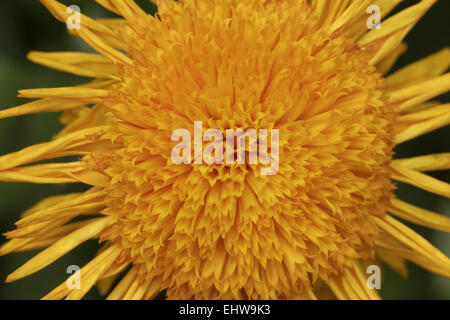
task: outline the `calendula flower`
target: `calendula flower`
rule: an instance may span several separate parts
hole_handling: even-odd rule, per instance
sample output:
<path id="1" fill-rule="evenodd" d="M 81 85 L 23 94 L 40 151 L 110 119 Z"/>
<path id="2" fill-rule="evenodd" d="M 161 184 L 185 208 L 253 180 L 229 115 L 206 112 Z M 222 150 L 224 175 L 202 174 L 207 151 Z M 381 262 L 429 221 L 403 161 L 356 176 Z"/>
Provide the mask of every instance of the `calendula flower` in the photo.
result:
<path id="1" fill-rule="evenodd" d="M 396 217 L 438 230 L 450 231 L 450 218 L 403 202 L 395 197 L 393 180 L 404 182 L 445 197 L 450 197 L 450 185 L 422 172 L 450 169 L 450 153 L 392 160 L 394 146 L 450 123 L 450 105 L 428 101 L 450 89 L 450 74 L 445 74 L 450 62 L 448 47 L 387 77 L 383 77 L 406 48 L 402 40 L 436 0 L 423 0 L 385 20 L 380 29 L 367 29 L 367 8 L 374 3 L 385 17 L 402 0 L 159 0 L 156 16 L 147 14 L 132 0 L 97 0 L 101 5 L 124 18 L 95 20 L 82 15 L 80 28 L 71 30 L 100 54 L 69 52 L 30 52 L 29 60 L 63 71 L 94 78 L 92 82 L 74 87 L 21 90 L 19 96 L 38 100 L 0 112 L 0 118 L 50 111 L 63 111 L 61 121 L 66 127 L 50 141 L 0 157 L 0 181 L 44 183 L 83 183 L 92 187 L 86 192 L 46 198 L 23 214 L 0 251 L 2 255 L 12 252 L 46 248 L 6 278 L 10 282 L 39 271 L 86 240 L 98 238 L 102 246 L 97 256 L 81 269 L 81 289 L 71 289 L 64 281 L 44 299 L 81 298 L 96 284 L 112 299 L 150 299 L 166 288 L 169 299 L 314 299 L 334 296 L 340 299 L 378 299 L 377 291 L 368 288 L 365 266 L 378 259 L 405 274 L 405 259 L 444 277 L 450 277 L 450 260 L 424 238 L 400 222 Z M 273 175 L 261 175 L 261 164 L 173 164 L 171 133 L 180 127 L 193 131 L 193 121 L 202 121 L 203 129 L 279 129 L 279 171 Z M 56 18 L 65 23 L 72 13 L 55 0 L 40 0 Z M 78 156 L 77 162 L 47 161 L 68 156 Z M 113 289 L 114 279 L 127 270 L 125 275 Z"/>

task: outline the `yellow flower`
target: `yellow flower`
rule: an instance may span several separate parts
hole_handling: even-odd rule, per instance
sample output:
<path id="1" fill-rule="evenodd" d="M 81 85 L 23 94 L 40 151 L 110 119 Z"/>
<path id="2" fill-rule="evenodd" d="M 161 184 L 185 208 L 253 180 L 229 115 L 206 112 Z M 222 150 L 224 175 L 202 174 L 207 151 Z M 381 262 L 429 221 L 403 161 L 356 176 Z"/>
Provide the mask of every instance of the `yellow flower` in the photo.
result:
<path id="1" fill-rule="evenodd" d="M 9 276 L 6 281 L 13 281 L 39 271 L 86 240 L 97 237 L 103 246 L 97 256 L 81 269 L 81 289 L 71 290 L 64 282 L 44 298 L 82 298 L 95 283 L 106 293 L 118 275 L 131 265 L 130 269 L 109 295 L 109 299 L 150 299 L 166 288 L 169 299 L 313 299 L 334 296 L 340 299 L 378 299 L 377 291 L 367 288 L 366 266 L 378 259 L 405 275 L 407 259 L 439 275 L 450 277 L 450 259 L 393 216 L 432 228 L 450 232 L 450 218 L 408 204 L 394 197 L 392 180 L 404 182 L 442 196 L 450 197 L 450 185 L 422 172 L 450 169 L 450 153 L 392 160 L 394 146 L 450 123 L 450 105 L 429 101 L 450 89 L 450 74 L 444 74 L 450 63 L 450 51 L 446 48 L 387 77 L 383 77 L 406 48 L 402 40 L 436 0 L 423 0 L 383 21 L 381 29 L 368 30 L 366 9 L 372 4 L 378 5 L 386 16 L 401 0 L 201 0 L 159 1 L 157 16 L 146 15 L 132 0 L 97 0 L 100 4 L 124 18 L 94 20 L 82 15 L 80 28 L 71 30 L 100 54 L 66 52 L 54 53 L 30 52 L 30 60 L 63 71 L 94 78 L 93 82 L 75 87 L 21 90 L 20 96 L 39 100 L 0 112 L 0 118 L 50 111 L 63 111 L 61 121 L 66 127 L 50 141 L 0 157 L 0 181 L 44 183 L 83 183 L 92 186 L 87 192 L 47 198 L 23 214 L 15 230 L 5 234 L 10 240 L 1 247 L 0 254 L 42 248 L 46 248 Z M 203 121 L 203 127 L 223 130 L 236 128 L 279 129 L 279 172 L 274 175 L 260 175 L 260 165 L 230 164 L 174 164 L 171 159 L 171 133 L 179 127 L 193 131 L 193 121 Z M 56 18 L 65 23 L 70 16 L 65 6 L 53 0 L 40 0 Z M 78 162 L 35 164 L 39 161 L 77 155 Z M 99 216 L 71 222 L 75 217 L 94 214 Z"/>

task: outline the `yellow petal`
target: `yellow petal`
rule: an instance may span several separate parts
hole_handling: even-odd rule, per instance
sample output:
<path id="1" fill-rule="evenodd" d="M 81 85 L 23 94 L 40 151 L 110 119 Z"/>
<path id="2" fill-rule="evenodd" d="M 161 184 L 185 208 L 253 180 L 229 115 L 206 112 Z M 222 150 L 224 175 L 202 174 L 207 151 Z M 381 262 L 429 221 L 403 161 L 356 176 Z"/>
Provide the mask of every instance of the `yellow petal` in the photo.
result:
<path id="1" fill-rule="evenodd" d="M 371 30 L 367 28 L 367 23 L 368 15 L 366 9 L 368 6 L 356 14 L 358 14 L 358 19 L 353 23 L 348 25 L 344 28 L 343 33 L 347 38 L 351 39 L 356 42 L 365 34 Z M 376 0 L 369 3 L 380 7 L 381 18 L 384 19 L 399 3 L 404 0 Z M 333 2 L 332 0 L 327 2 Z"/>
<path id="2" fill-rule="evenodd" d="M 447 263 L 440 263 L 435 261 L 431 261 L 420 254 L 412 250 L 402 249 L 396 249 L 395 251 L 397 255 L 420 266 L 425 269 L 438 275 L 448 278 L 450 278 L 450 265 Z"/>
<path id="3" fill-rule="evenodd" d="M 120 49 L 126 49 L 122 41 L 121 42 L 120 34 L 116 33 L 103 24 L 99 23 L 91 18 L 80 13 L 80 19 L 81 29 L 91 30 L 89 31 L 95 34 L 103 39 L 107 44 Z M 67 7 L 64 5 L 54 0 L 40 0 L 43 5 L 47 7 L 50 12 L 55 18 L 64 23 L 68 20 L 71 14 L 67 12 Z M 76 29 L 70 31 L 76 34 Z"/>
<path id="4" fill-rule="evenodd" d="M 44 112 L 51 112 L 65 110 L 82 106 L 86 105 L 89 102 L 76 99 L 58 98 L 46 98 L 43 99 L 24 104 L 20 106 L 15 107 L 6 109 L 0 111 L 0 119 L 17 116 L 28 114 Z M 117 80 L 101 79 L 97 79 L 77 87 L 81 88 L 102 89 L 110 87 Z"/>
<path id="5" fill-rule="evenodd" d="M 162 286 L 161 281 L 159 277 L 155 277 L 151 282 L 149 286 L 147 291 L 144 296 L 143 299 L 148 300 L 153 299 L 164 289 L 160 287 Z"/>
<path id="6" fill-rule="evenodd" d="M 8 239 L 17 238 L 38 238 L 52 230 L 61 226 L 66 223 L 70 221 L 71 218 L 64 217 L 60 218 L 55 217 L 54 219 L 37 223 L 24 226 L 12 231 L 8 232 L 5 234 Z"/>
<path id="7" fill-rule="evenodd" d="M 361 12 L 365 12 L 367 7 L 374 1 L 372 0 L 361 0 L 359 1 L 355 1 L 351 2 L 349 6 L 344 10 L 344 5 L 346 1 L 330 1 L 331 7 L 336 7 L 336 11 L 328 11 L 327 13 L 330 18 L 334 20 L 330 28 L 330 34 L 340 29 L 345 27 L 355 21 L 359 16 Z M 332 18 L 337 17 L 334 19 Z"/>
<path id="8" fill-rule="evenodd" d="M 106 26 L 112 30 L 115 30 L 123 28 L 127 25 L 127 21 L 125 19 L 121 18 L 102 18 L 100 19 L 96 19 L 97 22 Z M 95 1 L 99 2 L 97 0 Z"/>
<path id="9" fill-rule="evenodd" d="M 118 64 L 133 65 L 134 63 L 128 56 L 117 50 L 112 47 L 100 37 L 96 35 L 87 28 L 82 28 L 80 29 L 74 29 L 74 33 L 85 41 L 89 45 L 95 50 L 111 60 L 113 62 Z"/>
<path id="10" fill-rule="evenodd" d="M 142 298 L 145 294 L 148 288 L 149 284 L 146 282 L 140 282 L 137 280 L 135 280 L 130 287 L 123 297 L 122 300 L 141 300 Z"/>
<path id="11" fill-rule="evenodd" d="M 382 219 L 378 217 L 374 218 L 377 224 L 385 231 L 393 237 L 405 245 L 428 259 L 436 262 L 436 263 L 445 265 L 450 267 L 450 260 L 441 252 L 430 243 L 421 236 L 403 224 L 391 217 L 387 215 Z"/>
<path id="12" fill-rule="evenodd" d="M 104 98 L 108 97 L 109 93 L 109 90 L 87 88 L 77 87 L 61 87 L 59 88 L 49 88 L 31 89 L 19 90 L 19 94 L 18 97 L 29 98 L 56 98 L 75 99 L 83 101 L 89 103 L 96 103 L 104 101 Z"/>
<path id="13" fill-rule="evenodd" d="M 433 154 L 415 157 L 411 158 L 397 159 L 392 161 L 393 164 L 407 169 L 423 172 L 441 170 L 446 170 L 450 169 L 450 153 L 441 153 L 439 154 Z"/>
<path id="14" fill-rule="evenodd" d="M 95 0 L 109 10 L 118 14 L 129 20 L 134 20 L 140 17 L 146 16 L 147 14 L 132 0 Z"/>
<path id="15" fill-rule="evenodd" d="M 395 134 L 394 141 L 398 144 L 415 138 L 438 129 L 450 124 L 450 104 L 444 104 L 426 110 L 408 114 L 399 118 L 397 127 L 395 129 Z"/>
<path id="16" fill-rule="evenodd" d="M 333 277 L 329 280 L 328 284 L 331 289 L 337 297 L 341 300 L 378 300 L 380 299 L 376 291 L 368 288 L 366 282 L 366 278 L 362 272 L 357 262 L 354 262 L 354 265 L 351 267 L 345 267 L 343 273 L 339 275 Z"/>
<path id="17" fill-rule="evenodd" d="M 129 289 L 136 280 L 137 276 L 137 272 L 135 268 L 131 268 L 130 270 L 116 286 L 106 299 L 109 300 L 120 300 Z"/>
<path id="18" fill-rule="evenodd" d="M 18 116 L 35 113 L 45 112 L 49 112 L 65 110 L 78 107 L 84 105 L 85 103 L 81 101 L 60 99 L 50 98 L 38 100 L 15 107 L 6 109 L 0 111 L 0 119 Z"/>
<path id="19" fill-rule="evenodd" d="M 391 202 L 392 207 L 388 209 L 389 212 L 401 218 L 414 223 L 420 225 L 439 230 L 450 232 L 450 218 L 443 215 L 438 214 L 428 210 L 423 209 L 402 201 L 398 199 L 392 199 Z"/>
<path id="20" fill-rule="evenodd" d="M 435 97 L 445 93 L 450 89 L 450 73 L 449 73 L 442 76 L 416 84 L 399 89 L 388 93 L 386 99 L 388 104 L 395 108 L 399 112 L 404 112 L 411 108 L 415 107 Z"/>
<path id="21" fill-rule="evenodd" d="M 398 120 L 400 126 L 404 127 L 416 123 L 421 122 L 435 118 L 440 117 L 447 115 L 450 111 L 450 104 L 428 103 L 421 105 L 421 107 L 400 116 Z"/>
<path id="22" fill-rule="evenodd" d="M 95 189 L 90 190 L 73 198 L 64 199 L 51 206 L 40 209 L 24 217 L 15 224 L 18 226 L 23 226 L 30 225 L 57 218 L 72 218 L 77 215 L 96 212 L 100 208 L 104 206 L 104 201 L 105 195 L 104 191 L 99 191 Z"/>
<path id="23" fill-rule="evenodd" d="M 106 296 L 106 295 L 111 289 L 119 276 L 119 274 L 117 274 L 112 276 L 99 280 L 96 284 L 97 287 L 100 295 L 102 296 Z"/>
<path id="24" fill-rule="evenodd" d="M 115 65 L 108 59 L 100 55 L 88 53 L 76 52 L 39 52 L 33 51 L 28 54 L 27 58 L 32 61 L 39 64 L 58 70 L 71 73 L 77 75 L 86 77 L 111 79 L 116 80 L 121 80 L 117 75 L 117 71 Z"/>
<path id="25" fill-rule="evenodd" d="M 78 131 L 64 136 L 56 140 L 31 146 L 16 152 L 1 156 L 0 157 L 0 170 L 3 171 L 22 165 L 46 159 L 57 157 L 58 154 L 62 152 L 67 152 L 71 149 L 79 147 L 91 143 L 93 137 L 103 134 L 104 127 L 99 126 Z"/>
<path id="26" fill-rule="evenodd" d="M 57 139 L 65 135 L 91 127 L 100 126 L 108 121 L 107 118 L 106 112 L 104 107 L 100 105 L 96 105 L 91 108 L 85 107 L 73 108 L 66 111 L 60 116 L 59 121 L 66 125 L 58 134 L 53 137 L 53 139 Z M 99 142 L 96 151 L 101 153 L 103 149 Z"/>
<path id="27" fill-rule="evenodd" d="M 96 236 L 110 224 L 112 220 L 108 217 L 94 219 L 88 224 L 62 238 L 46 249 L 35 256 L 22 266 L 7 277 L 6 282 L 11 282 L 23 278 L 40 270 L 47 266 L 82 243 Z"/>
<path id="28" fill-rule="evenodd" d="M 293 293 L 291 299 L 294 300 L 318 300 L 318 299 L 312 288 L 303 288 L 303 292 Z"/>
<path id="29" fill-rule="evenodd" d="M 48 231 L 48 232 L 37 238 L 23 238 L 13 239 L 8 241 L 0 246 L 0 255 L 4 255 L 8 254 L 12 252 L 18 252 L 38 249 L 42 248 L 47 247 L 68 234 L 75 230 L 80 228 L 90 222 L 87 220 L 85 221 L 81 221 L 58 227 Z"/>
<path id="30" fill-rule="evenodd" d="M 417 187 L 430 192 L 450 198 L 450 184 L 439 180 L 417 171 L 408 169 L 397 165 L 398 164 L 391 163 L 390 166 L 393 171 L 391 175 L 391 178 L 398 181 L 410 184 Z"/>
<path id="31" fill-rule="evenodd" d="M 54 163 L 31 166 L 15 168 L 3 171 L 0 171 L 0 181 L 13 182 L 28 182 L 38 184 L 61 184 L 82 182 L 86 184 L 98 186 L 104 186 L 108 184 L 109 178 L 88 168 L 85 163 L 78 161 L 79 162 L 63 163 Z"/>
<path id="32" fill-rule="evenodd" d="M 385 83 L 388 91 L 415 84 L 421 83 L 425 81 L 439 76 L 448 70 L 450 63 L 450 48 L 445 48 L 440 51 L 430 56 L 409 65 L 392 74 L 387 78 Z"/>
<path id="33" fill-rule="evenodd" d="M 50 300 L 61 299 L 67 296 L 67 299 L 81 299 L 92 287 L 95 283 L 114 262 L 114 261 L 119 255 L 121 251 L 117 246 L 110 246 L 87 264 L 80 271 L 80 275 L 81 289 L 72 289 L 68 288 L 66 280 L 51 292 L 41 299 L 45 300 Z"/>
<path id="34" fill-rule="evenodd" d="M 401 43 L 397 48 L 392 51 L 392 53 L 382 60 L 376 65 L 377 69 L 381 74 L 385 74 L 389 72 L 392 68 L 399 57 L 407 51 L 407 46 L 405 43 Z"/>
<path id="35" fill-rule="evenodd" d="M 395 143 L 398 144 L 405 142 L 428 133 L 436 130 L 443 127 L 447 126 L 450 122 L 450 113 L 442 115 L 444 116 L 438 117 L 434 118 L 418 123 L 413 124 L 397 132 L 394 138 Z"/>
<path id="36" fill-rule="evenodd" d="M 129 266 L 130 262 L 128 261 L 124 261 L 126 262 L 118 263 L 113 263 L 108 270 L 106 270 L 104 274 L 100 277 L 98 282 L 96 284 L 99 290 L 101 295 L 104 296 L 109 292 L 114 285 L 117 279 L 125 269 Z"/>
<path id="37" fill-rule="evenodd" d="M 370 64 L 375 65 L 377 64 L 399 46 L 403 39 L 420 19 L 430 8 L 437 0 L 422 0 L 421 2 L 402 11 L 383 22 L 383 27 L 380 29 L 373 29 L 361 38 L 358 42 L 361 46 L 371 48 L 373 52 Z"/>
<path id="38" fill-rule="evenodd" d="M 383 248 L 379 247 L 377 248 L 376 249 L 376 253 L 377 257 L 389 266 L 404 278 L 408 277 L 408 271 L 405 260 L 396 254 L 392 251 L 386 248 Z"/>
<path id="39" fill-rule="evenodd" d="M 448 262 L 442 261 L 439 259 L 431 258 L 424 255 L 420 252 L 414 248 L 409 249 L 397 243 L 395 239 L 393 239 L 391 235 L 387 234 L 383 234 L 381 239 L 376 239 L 376 245 L 391 252 L 400 258 L 405 259 L 414 263 L 420 266 L 429 271 L 445 277 L 450 277 L 450 266 Z"/>

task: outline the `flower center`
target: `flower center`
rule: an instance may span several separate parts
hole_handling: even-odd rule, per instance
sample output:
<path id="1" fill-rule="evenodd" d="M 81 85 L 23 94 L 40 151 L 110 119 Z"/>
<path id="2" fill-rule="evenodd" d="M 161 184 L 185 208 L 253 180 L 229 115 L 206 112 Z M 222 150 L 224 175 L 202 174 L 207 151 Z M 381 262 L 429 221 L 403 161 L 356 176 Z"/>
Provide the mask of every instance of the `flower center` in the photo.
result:
<path id="1" fill-rule="evenodd" d="M 230 1 L 186 1 L 162 5 L 158 18 L 151 17 L 128 26 L 133 47 L 128 51 L 135 65 L 120 68 L 122 82 L 114 88 L 107 106 L 110 116 L 110 135 L 118 146 L 112 153 L 100 155 L 109 164 L 103 172 L 111 177 L 108 205 L 103 213 L 116 217 L 116 223 L 104 233 L 102 238 L 122 244 L 125 259 L 132 261 L 147 281 L 158 278 L 171 292 L 171 297 L 221 297 L 277 298 L 288 296 L 296 287 L 338 273 L 355 258 L 367 259 L 373 255 L 374 240 L 379 231 L 372 218 L 384 215 L 392 190 L 387 167 L 392 155 L 391 127 L 396 115 L 385 107 L 383 100 L 383 79 L 367 62 L 364 52 L 343 37 L 331 37 L 320 27 L 307 2 L 289 1 L 236 2 Z M 170 138 L 175 129 L 184 128 L 194 137 L 194 121 L 202 121 L 204 131 L 213 128 L 224 132 L 228 129 L 279 129 L 279 167 L 276 175 L 262 175 L 258 164 L 217 164 L 173 163 L 171 156 L 175 143 Z"/>

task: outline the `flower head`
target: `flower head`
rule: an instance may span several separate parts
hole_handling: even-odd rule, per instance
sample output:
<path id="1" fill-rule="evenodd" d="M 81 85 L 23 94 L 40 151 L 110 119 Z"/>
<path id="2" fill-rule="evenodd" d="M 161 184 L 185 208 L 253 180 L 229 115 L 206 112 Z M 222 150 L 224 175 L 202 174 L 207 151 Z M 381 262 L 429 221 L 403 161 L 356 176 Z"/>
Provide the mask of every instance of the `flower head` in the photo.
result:
<path id="1" fill-rule="evenodd" d="M 11 240 L 1 247 L 0 254 L 29 249 L 46 248 L 7 278 L 10 282 L 40 270 L 87 239 L 98 238 L 103 246 L 98 255 L 82 269 L 83 288 L 71 291 L 64 282 L 45 298 L 81 298 L 96 282 L 106 291 L 112 280 L 131 265 L 131 269 L 108 296 L 112 299 L 150 299 L 166 288 L 168 297 L 178 299 L 320 299 L 328 288 L 339 299 L 376 299 L 378 294 L 367 287 L 362 267 L 375 258 L 385 262 L 404 274 L 406 259 L 440 275 L 450 277 L 450 260 L 419 235 L 395 219 L 392 215 L 432 228 L 450 231 L 450 218 L 404 203 L 393 195 L 393 178 L 449 198 L 450 186 L 421 172 L 450 168 L 449 153 L 406 159 L 392 160 L 395 145 L 450 123 L 450 105 L 426 102 L 450 89 L 450 75 L 443 75 L 450 63 L 450 54 L 447 48 L 390 76 L 382 77 L 405 49 L 402 39 L 436 0 L 423 0 L 386 20 L 381 29 L 366 30 L 366 8 L 374 1 L 386 15 L 400 1 L 197 0 L 159 1 L 157 16 L 146 15 L 132 0 L 96 0 L 124 19 L 95 20 L 82 16 L 80 29 L 71 30 L 101 54 L 30 52 L 31 61 L 96 79 L 78 87 L 20 90 L 20 96 L 39 100 L 0 112 L 0 118 L 39 112 L 64 110 L 61 119 L 66 127 L 51 141 L 0 157 L 0 180 L 45 183 L 83 183 L 92 186 L 87 192 L 47 198 L 23 214 L 17 229 L 6 234 Z M 182 127 L 194 134 L 193 122 L 202 121 L 204 129 L 279 129 L 279 168 L 275 175 L 261 175 L 261 164 L 175 164 L 172 160 L 171 132 Z M 61 22 L 68 19 L 66 7 L 53 0 L 40 0 Z M 71 155 L 81 156 L 78 162 L 33 164 L 38 161 Z M 94 213 L 99 217 L 70 222 L 77 216 Z"/>

